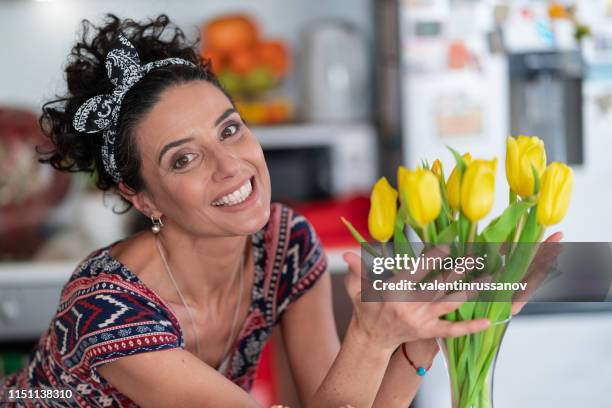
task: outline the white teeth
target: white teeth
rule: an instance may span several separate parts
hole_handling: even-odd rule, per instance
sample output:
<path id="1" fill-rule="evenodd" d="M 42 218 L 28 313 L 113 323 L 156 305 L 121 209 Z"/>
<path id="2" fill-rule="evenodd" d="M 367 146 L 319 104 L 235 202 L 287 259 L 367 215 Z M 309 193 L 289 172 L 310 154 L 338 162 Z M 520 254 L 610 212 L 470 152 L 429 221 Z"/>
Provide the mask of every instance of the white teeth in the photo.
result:
<path id="1" fill-rule="evenodd" d="M 250 179 L 249 179 L 238 189 L 232 193 L 228 194 L 220 199 L 213 202 L 212 203 L 213 206 L 229 206 L 237 204 L 243 201 L 248 198 L 252 191 L 252 187 Z"/>

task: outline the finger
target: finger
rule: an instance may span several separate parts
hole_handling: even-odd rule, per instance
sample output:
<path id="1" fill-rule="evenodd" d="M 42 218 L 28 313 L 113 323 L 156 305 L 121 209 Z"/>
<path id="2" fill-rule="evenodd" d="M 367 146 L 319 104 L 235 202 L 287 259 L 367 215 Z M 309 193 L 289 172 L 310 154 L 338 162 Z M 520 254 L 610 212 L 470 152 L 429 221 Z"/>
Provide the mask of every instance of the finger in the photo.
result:
<path id="1" fill-rule="evenodd" d="M 362 279 L 361 270 L 361 258 L 357 254 L 350 252 L 346 252 L 343 254 L 343 258 L 348 265 L 349 269 L 345 277 L 345 285 L 348 294 L 351 299 L 355 299 L 356 296 L 358 296 L 361 290 Z"/>
<path id="2" fill-rule="evenodd" d="M 476 298 L 479 296 L 480 292 L 477 288 L 476 284 L 481 283 L 487 283 L 492 281 L 492 275 L 486 274 L 481 276 L 480 276 L 472 282 L 471 282 L 473 289 L 465 290 L 460 290 L 449 292 L 439 291 L 437 295 L 433 300 L 440 302 L 450 301 L 451 302 L 464 302 L 468 300 Z"/>
<path id="3" fill-rule="evenodd" d="M 424 252 L 424 256 L 427 257 L 445 257 L 449 255 L 450 253 L 449 248 L 450 250 L 449 245 L 444 244 L 440 244 L 433 247 L 429 248 Z"/>
<path id="4" fill-rule="evenodd" d="M 438 301 L 430 303 L 427 307 L 427 313 L 438 318 L 449 313 L 458 309 L 464 302 L 460 301 Z"/>
<path id="5" fill-rule="evenodd" d="M 507 244 L 508 243 L 505 243 L 501 245 L 499 249 L 499 254 L 500 256 L 504 256 L 506 254 Z"/>
<path id="6" fill-rule="evenodd" d="M 560 242 L 563 238 L 564 234 L 560 231 L 558 231 L 552 234 L 543 241 L 545 242 Z"/>
<path id="7" fill-rule="evenodd" d="M 518 314 L 522 309 L 528 302 L 526 301 L 514 301 L 512 304 L 511 312 L 513 316 L 514 315 Z"/>
<path id="8" fill-rule="evenodd" d="M 455 269 L 449 269 L 445 276 L 442 276 L 445 278 L 445 282 L 450 283 L 452 283 L 458 280 L 461 280 L 465 278 L 475 269 L 475 265 L 473 264 L 474 265 L 469 265 L 463 266 L 464 270 L 463 272 L 458 272 L 455 267 Z M 466 259 L 470 258 L 471 257 L 466 257 Z"/>
<path id="9" fill-rule="evenodd" d="M 441 244 L 428 249 L 422 253 L 421 257 L 423 261 L 428 259 L 439 258 L 446 258 L 450 253 L 450 249 L 448 245 Z M 410 272 L 414 275 L 422 276 L 431 271 L 431 269 L 426 267 L 428 262 L 420 262 L 416 270 Z"/>
<path id="10" fill-rule="evenodd" d="M 490 327 L 490 321 L 487 319 L 478 319 L 459 322 L 453 322 L 439 319 L 429 332 L 430 337 L 458 337 L 484 330 Z"/>

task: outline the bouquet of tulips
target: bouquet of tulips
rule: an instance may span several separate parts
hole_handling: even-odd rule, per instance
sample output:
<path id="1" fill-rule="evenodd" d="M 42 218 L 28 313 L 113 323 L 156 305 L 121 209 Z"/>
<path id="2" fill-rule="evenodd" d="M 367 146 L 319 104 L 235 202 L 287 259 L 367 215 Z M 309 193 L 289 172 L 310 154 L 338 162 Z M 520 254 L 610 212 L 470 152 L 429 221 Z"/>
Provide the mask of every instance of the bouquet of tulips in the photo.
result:
<path id="1" fill-rule="evenodd" d="M 370 235 L 382 245 L 393 244 L 393 252 L 415 257 L 414 249 L 409 241 L 407 231 L 411 228 L 426 246 L 443 244 L 451 248 L 451 256 L 487 254 L 484 273 L 496 282 L 519 282 L 527 273 L 546 228 L 559 222 L 568 210 L 573 181 L 572 171 L 567 165 L 557 162 L 547 163 L 544 142 L 537 137 L 519 136 L 507 138 L 506 164 L 506 176 L 510 191 L 508 207 L 487 225 L 478 225 L 490 212 L 494 203 L 497 160 L 473 159 L 469 153 L 462 155 L 449 148 L 457 164 L 446 179 L 440 160 L 435 160 L 431 166 L 425 163 L 413 170 L 401 166 L 398 170 L 398 190 L 392 187 L 384 177 L 378 180 L 371 191 L 371 204 L 368 221 Z M 438 339 L 444 351 L 451 382 L 453 408 L 491 407 L 490 375 L 511 311 L 512 293 L 496 293 L 485 300 L 464 302 L 458 310 L 445 315 L 446 320 L 457 321 L 487 318 L 493 323 L 487 330 L 472 335 L 455 338 Z M 367 251 L 378 254 L 374 245 L 368 244 L 344 217 L 343 222 Z M 477 275 L 466 278 L 479 279 Z"/>

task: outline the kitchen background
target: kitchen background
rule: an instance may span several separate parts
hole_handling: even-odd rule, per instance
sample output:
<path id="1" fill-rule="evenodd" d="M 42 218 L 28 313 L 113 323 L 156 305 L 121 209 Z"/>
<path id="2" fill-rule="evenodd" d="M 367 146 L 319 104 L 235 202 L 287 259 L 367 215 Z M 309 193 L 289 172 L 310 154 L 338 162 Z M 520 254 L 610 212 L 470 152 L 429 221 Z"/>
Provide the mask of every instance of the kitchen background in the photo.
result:
<path id="1" fill-rule="evenodd" d="M 355 246 L 338 218 L 342 214 L 366 231 L 369 187 L 383 174 L 395 184 L 395 170 L 399 164 L 415 167 L 422 159 L 440 158 L 448 170 L 453 162 L 445 144 L 478 157 L 504 156 L 506 135 L 537 134 L 545 140 L 550 159 L 570 163 L 575 173 L 574 193 L 569 214 L 559 226 L 567 241 L 612 242 L 612 219 L 607 215 L 612 196 L 612 160 L 612 0 L 583 0 L 579 2 L 443 0 L 309 0 L 210 1 L 0 0 L 0 318 L 0 376 L 18 368 L 48 322 L 57 304 L 59 291 L 80 257 L 142 227 L 143 223 L 135 214 L 115 215 L 111 209 L 121 210 L 119 200 L 95 192 L 88 177 L 57 175 L 45 166 L 36 166 L 33 146 L 41 142 L 35 123 L 42 103 L 63 92 L 62 69 L 83 17 L 98 23 L 107 11 L 136 20 L 165 13 L 193 39 L 203 35 L 202 49 L 262 143 L 271 172 L 274 199 L 285 201 L 304 213 L 313 222 L 325 246 L 333 273 L 336 311 L 340 333 L 345 329 L 350 310 L 342 285 L 342 251 Z M 606 304 L 569 303 L 550 305 L 531 305 L 510 325 L 498 364 L 496 396 L 498 407 L 612 407 L 607 385 L 612 375 L 612 355 L 606 346 L 612 335 L 612 308 Z M 278 332 L 264 356 L 255 392 L 261 403 L 281 402 L 298 407 Z M 451 403 L 441 357 L 436 360 L 414 405 L 418 407 L 447 407 Z M 496 205 L 491 214 L 499 214 L 507 199 L 503 166 L 499 166 Z M 228 56 L 217 50 L 234 46 Z"/>

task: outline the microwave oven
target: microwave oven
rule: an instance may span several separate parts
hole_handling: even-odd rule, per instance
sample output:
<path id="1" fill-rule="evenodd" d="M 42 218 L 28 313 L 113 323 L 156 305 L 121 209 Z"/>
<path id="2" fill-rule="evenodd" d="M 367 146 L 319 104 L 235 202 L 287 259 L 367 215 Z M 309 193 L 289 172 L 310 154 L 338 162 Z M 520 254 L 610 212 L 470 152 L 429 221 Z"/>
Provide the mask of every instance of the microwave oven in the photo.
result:
<path id="1" fill-rule="evenodd" d="M 376 131 L 371 124 L 356 123 L 358 124 L 323 124 L 289 125 L 270 127 L 254 127 L 252 131 L 261 143 L 270 174 L 273 201 L 298 202 L 330 198 L 355 193 L 368 193 L 378 177 L 378 155 Z"/>

